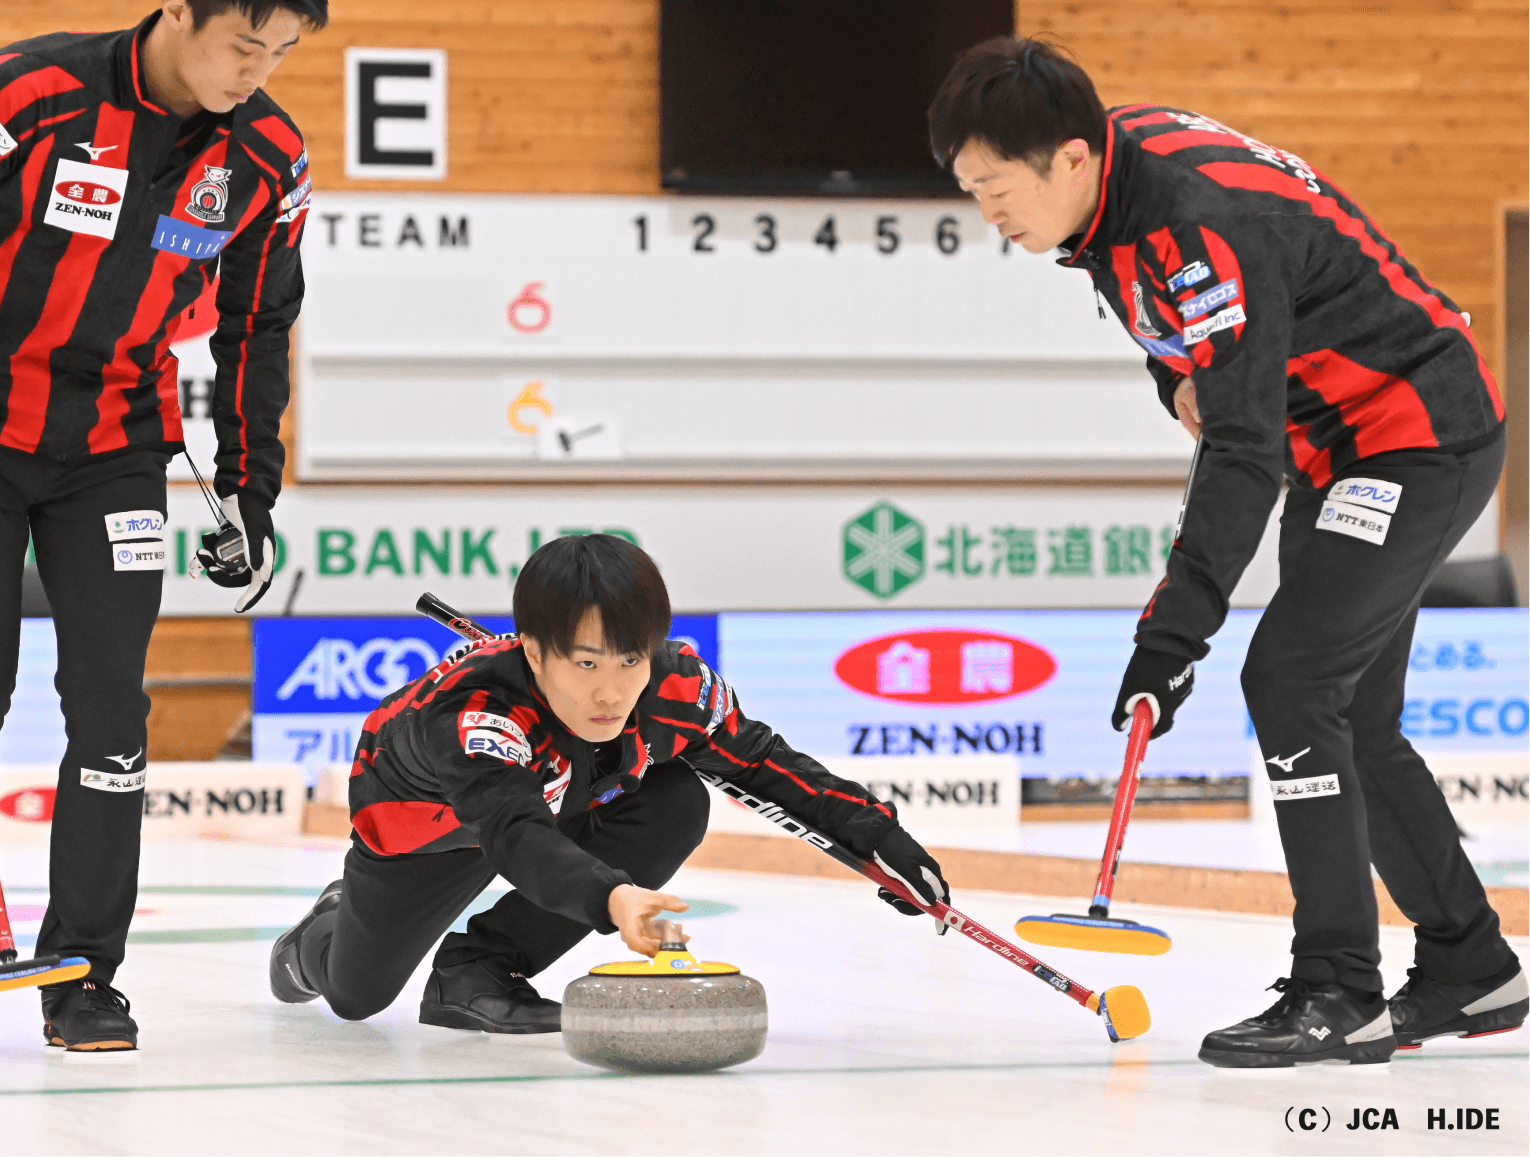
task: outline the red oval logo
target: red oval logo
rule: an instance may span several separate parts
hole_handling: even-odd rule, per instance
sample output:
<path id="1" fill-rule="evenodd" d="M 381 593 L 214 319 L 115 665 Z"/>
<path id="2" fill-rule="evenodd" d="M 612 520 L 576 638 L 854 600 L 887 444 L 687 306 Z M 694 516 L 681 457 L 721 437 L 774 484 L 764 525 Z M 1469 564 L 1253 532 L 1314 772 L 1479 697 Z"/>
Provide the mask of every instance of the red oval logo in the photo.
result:
<path id="1" fill-rule="evenodd" d="M 22 822 L 50 822 L 53 816 L 56 789 L 52 787 L 28 787 L 0 797 L 0 813 Z"/>
<path id="2" fill-rule="evenodd" d="M 122 199 L 120 194 L 106 186 L 87 181 L 63 181 L 56 186 L 56 193 L 69 200 L 86 205 L 109 205 L 117 203 Z"/>
<path id="3" fill-rule="evenodd" d="M 1046 650 L 1026 640 L 998 633 L 960 629 L 933 629 L 892 634 L 860 643 L 841 654 L 833 666 L 837 678 L 856 691 L 888 701 L 953 705 L 1007 699 L 1035 690 L 1052 677 L 1058 664 Z"/>

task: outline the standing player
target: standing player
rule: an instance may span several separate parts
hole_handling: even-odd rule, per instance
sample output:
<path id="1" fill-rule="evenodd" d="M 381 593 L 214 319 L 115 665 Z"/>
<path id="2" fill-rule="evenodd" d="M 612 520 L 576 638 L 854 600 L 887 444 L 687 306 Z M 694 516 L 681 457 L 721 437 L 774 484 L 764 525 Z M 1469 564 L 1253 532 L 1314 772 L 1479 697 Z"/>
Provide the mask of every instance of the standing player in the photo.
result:
<path id="1" fill-rule="evenodd" d="M 590 933 L 618 931 L 631 949 L 652 957 L 661 945 L 650 918 L 686 906 L 660 889 L 699 844 L 706 830 L 710 799 L 692 764 L 743 785 L 895 874 L 929 903 L 949 896 L 938 865 L 898 823 L 894 808 L 793 750 L 764 724 L 744 718 L 731 689 L 687 646 L 667 641 L 671 610 L 662 577 L 648 555 L 622 538 L 592 535 L 557 538 L 534 553 L 516 580 L 513 611 L 519 635 L 476 645 L 383 700 L 364 725 L 349 789 L 354 832 L 342 879 L 326 888 L 308 915 L 273 945 L 269 979 L 276 999 L 295 1004 L 323 995 L 336 1015 L 358 1021 L 389 1007 L 425 954 L 498 873 L 516 888 L 439 945 L 420 1009 L 420 1022 L 450 1028 L 517 1034 L 559 1031 L 561 1005 L 539 996 L 529 981 Z M 883 898 L 909 915 L 920 911 L 882 891 Z"/>
<path id="2" fill-rule="evenodd" d="M 1266 1013 L 1205 1037 L 1200 1057 L 1215 1066 L 1262 1067 L 1326 1060 L 1376 1062 L 1432 1036 L 1507 1031 L 1526 1019 L 1526 980 L 1463 850 L 1443 795 L 1399 728 L 1416 609 L 1427 583 L 1487 504 L 1504 465 L 1503 403 L 1461 313 L 1338 188 L 1298 158 L 1197 114 L 1146 103 L 1104 111 L 1087 74 L 1044 41 L 1002 38 L 977 45 L 950 72 L 930 110 L 933 149 L 1002 233 L 1033 254 L 1062 249 L 1062 266 L 1087 270 L 1097 291 L 1144 350 L 1163 405 L 1201 441 L 1200 464 L 1165 576 L 1143 614 L 1111 721 L 1121 729 L 1141 698 L 1153 705 L 1156 737 L 1167 731 L 1261 537 L 1285 476 L 1290 485 L 1281 521 L 1281 582 L 1250 645 L 1242 683 L 1269 774 L 1295 902 L 1292 976 L 1275 981 L 1281 998 Z M 1389 1006 L 1382 996 L 1373 861 L 1394 900 L 1416 925 L 1415 966 Z"/>
<path id="3" fill-rule="evenodd" d="M 214 582 L 247 588 L 235 604 L 243 612 L 260 599 L 271 579 L 274 535 L 270 512 L 279 490 L 284 456 L 277 427 L 288 400 L 288 333 L 303 296 L 298 246 L 310 191 L 305 149 L 296 127 L 259 88 L 305 29 L 324 26 L 328 0 L 169 0 L 134 29 L 104 34 L 56 34 L 0 48 L 0 685 L 0 714 L 8 707 L 17 663 L 21 574 L 30 536 L 55 619 L 59 689 L 69 740 L 57 787 L 50 858 L 50 898 L 35 950 L 90 959 L 86 979 L 42 991 L 46 1042 L 76 1050 L 135 1048 L 138 1033 L 126 999 L 113 988 L 136 898 L 148 699 L 142 688 L 145 655 L 162 593 L 167 462 L 183 446 L 176 359 L 168 352 L 179 317 L 218 276 L 213 415 L 219 439 L 215 485 L 226 517 L 244 537 L 248 566 L 204 558 Z"/>

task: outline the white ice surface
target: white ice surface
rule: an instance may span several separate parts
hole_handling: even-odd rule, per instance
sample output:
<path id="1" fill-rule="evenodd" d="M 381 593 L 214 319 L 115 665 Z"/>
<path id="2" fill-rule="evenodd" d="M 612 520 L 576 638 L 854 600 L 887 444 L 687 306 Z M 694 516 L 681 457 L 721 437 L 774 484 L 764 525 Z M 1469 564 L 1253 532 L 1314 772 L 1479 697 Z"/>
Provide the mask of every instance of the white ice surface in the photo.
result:
<path id="1" fill-rule="evenodd" d="M 418 1025 L 423 967 L 391 1009 L 363 1024 L 340 1023 L 322 1005 L 280 1006 L 267 993 L 268 939 L 132 945 L 118 980 L 141 1024 L 141 1052 L 112 1055 L 69 1054 L 41 1046 L 36 996 L 24 990 L 0 995 L 0 1153 L 516 1153 L 1177 1154 L 1526 1152 L 1526 1033 L 1433 1043 L 1384 1065 L 1245 1072 L 1210 1069 L 1194 1057 L 1202 1034 L 1262 1010 L 1274 996 L 1261 990 L 1288 968 L 1289 925 L 1282 919 L 1120 905 L 1118 913 L 1170 930 L 1176 942 L 1168 956 L 1144 959 L 1041 948 L 1041 958 L 1089 986 L 1139 985 L 1151 1005 L 1155 1025 L 1140 1041 L 1111 1045 L 1097 1017 L 957 933 L 937 939 L 927 919 L 899 917 L 858 883 L 683 869 L 671 887 L 682 896 L 736 905 L 737 911 L 691 922 L 699 955 L 735 962 L 767 987 L 772 1031 L 763 1057 L 738 1069 L 697 1077 L 626 1077 L 582 1066 L 566 1056 L 556 1035 L 497 1038 Z M 301 896 L 178 894 L 164 886 L 319 887 L 338 874 L 343 843 L 308 839 L 262 844 L 210 841 L 146 844 L 137 932 L 287 926 L 312 902 Z M 1057 900 L 965 892 L 958 907 L 1004 936 L 1019 915 L 1054 910 Z M 46 864 L 42 849 L 0 853 L 12 908 L 41 904 Z M 536 982 L 551 997 L 592 964 L 627 956 L 615 938 L 591 937 Z M 1498 1107 L 1500 1130 L 1462 1135 L 1426 1131 L 1426 1108 Z M 1400 983 L 1410 959 L 1411 933 L 1382 928 L 1388 989 Z M 1334 1123 L 1322 1135 L 1286 1131 L 1287 1108 L 1326 1107 Z M 1346 1130 L 1355 1108 L 1395 1108 L 1400 1131 Z M 18 934 L 36 933 L 36 918 L 17 923 Z"/>

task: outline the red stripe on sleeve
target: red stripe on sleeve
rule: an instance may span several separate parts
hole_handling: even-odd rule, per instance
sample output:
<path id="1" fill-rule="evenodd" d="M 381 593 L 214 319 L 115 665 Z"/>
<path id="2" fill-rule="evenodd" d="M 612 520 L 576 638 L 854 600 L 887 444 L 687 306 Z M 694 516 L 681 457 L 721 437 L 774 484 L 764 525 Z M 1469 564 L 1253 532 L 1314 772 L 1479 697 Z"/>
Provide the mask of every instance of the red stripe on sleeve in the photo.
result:
<path id="1" fill-rule="evenodd" d="M 863 798 L 853 796 L 830 789 L 825 789 L 823 794 L 839 798 L 865 806 L 867 806 L 868 801 Z"/>
<path id="2" fill-rule="evenodd" d="M 1393 259 L 1387 248 L 1372 235 L 1367 222 L 1349 214 L 1331 196 L 1310 193 L 1305 181 L 1267 165 L 1227 162 L 1217 162 L 1198 166 L 1198 170 L 1224 186 L 1272 193 L 1306 204 L 1315 215 L 1331 221 L 1339 233 L 1355 240 L 1364 254 L 1377 262 L 1380 272 L 1397 295 L 1424 310 L 1436 327 L 1457 329 L 1470 342 L 1477 358 L 1478 370 L 1491 396 L 1497 417 L 1501 420 L 1505 411 L 1496 381 L 1489 370 L 1463 317 L 1447 308 L 1439 299 L 1414 283 Z"/>
<path id="3" fill-rule="evenodd" d="M 40 100 L 85 87 L 83 83 L 61 68 L 50 66 L 26 74 L 14 80 L 0 90 L 0 122 L 10 121 L 20 112 Z"/>
<path id="4" fill-rule="evenodd" d="M 285 153 L 290 161 L 295 161 L 302 153 L 303 143 L 300 137 L 278 116 L 267 116 L 251 122 L 251 127 L 259 132 Z"/>
<path id="5" fill-rule="evenodd" d="M 1298 469 L 1308 476 L 1314 486 L 1320 488 L 1327 485 L 1333 475 L 1329 451 L 1325 448 L 1314 447 L 1309 438 L 1310 426 L 1297 423 L 1287 418 L 1287 432 L 1292 449 L 1294 463 Z"/>
<path id="6" fill-rule="evenodd" d="M 1161 155 L 1166 155 L 1189 148 L 1207 146 L 1226 147 L 1242 145 L 1241 138 L 1229 134 L 1201 129 L 1186 129 L 1176 132 L 1165 133 L 1142 139 L 1141 146 L 1144 150 Z"/>
<path id="7" fill-rule="evenodd" d="M 765 759 L 764 765 L 791 779 L 800 788 L 810 796 L 819 794 L 804 781 L 789 770 L 769 759 Z M 839 793 L 828 790 L 825 794 L 838 795 Z"/>

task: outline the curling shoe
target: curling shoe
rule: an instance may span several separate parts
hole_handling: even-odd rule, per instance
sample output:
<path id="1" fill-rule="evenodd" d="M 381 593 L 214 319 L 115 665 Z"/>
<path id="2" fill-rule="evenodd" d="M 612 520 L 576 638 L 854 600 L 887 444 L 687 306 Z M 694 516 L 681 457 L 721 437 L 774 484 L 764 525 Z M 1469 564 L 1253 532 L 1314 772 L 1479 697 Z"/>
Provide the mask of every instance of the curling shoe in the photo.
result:
<path id="1" fill-rule="evenodd" d="M 503 980 L 489 971 L 480 960 L 434 970 L 426 985 L 420 1008 L 419 1023 L 449 1028 L 508 1034 L 525 1034 L 561 1031 L 561 1003 L 541 997 L 523 976 L 511 973 Z"/>
<path id="2" fill-rule="evenodd" d="M 1418 1049 L 1425 1040 L 1445 1036 L 1470 1038 L 1512 1031 L 1524 1024 L 1530 1005 L 1530 992 L 1522 966 L 1515 960 L 1496 974 L 1475 983 L 1452 985 L 1417 977 L 1410 978 L 1388 1002 L 1399 1049 Z"/>
<path id="3" fill-rule="evenodd" d="M 318 917 L 337 910 L 340 902 L 343 882 L 338 880 L 325 887 L 309 912 L 300 922 L 277 938 L 272 948 L 269 965 L 269 982 L 273 996 L 283 1003 L 303 1003 L 315 1000 L 320 994 L 303 975 L 300 959 L 300 948 L 302 936 Z"/>
<path id="4" fill-rule="evenodd" d="M 1397 1045 L 1387 1004 L 1379 993 L 1366 1002 L 1339 984 L 1313 985 L 1296 978 L 1280 978 L 1270 987 L 1281 993 L 1280 999 L 1263 1014 L 1207 1035 L 1198 1054 L 1201 1060 L 1216 1067 L 1267 1068 L 1324 1063 L 1373 1064 L 1388 1062 Z"/>
<path id="5" fill-rule="evenodd" d="M 136 1050 L 138 1027 L 130 1014 L 130 1003 L 122 993 L 101 981 L 86 978 L 60 986 L 41 989 L 44 1039 L 48 1045 L 72 1051 Z"/>

